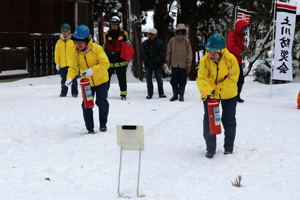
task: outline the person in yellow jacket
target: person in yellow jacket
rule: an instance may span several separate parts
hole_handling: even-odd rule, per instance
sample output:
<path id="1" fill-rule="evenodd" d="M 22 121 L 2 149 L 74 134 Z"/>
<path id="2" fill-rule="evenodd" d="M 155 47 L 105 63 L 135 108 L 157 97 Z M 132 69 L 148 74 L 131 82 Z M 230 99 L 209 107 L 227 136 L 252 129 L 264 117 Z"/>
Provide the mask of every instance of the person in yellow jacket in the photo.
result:
<path id="1" fill-rule="evenodd" d="M 237 100 L 237 83 L 240 71 L 239 70 L 239 66 L 237 60 L 234 55 L 229 52 L 225 47 L 225 40 L 223 36 L 219 34 L 213 34 L 208 39 L 206 46 L 206 54 L 200 61 L 198 72 L 197 84 L 201 97 L 204 102 L 204 111 L 205 111 L 203 123 L 203 135 L 206 142 L 206 147 L 207 151 L 206 156 L 208 158 L 213 158 L 216 150 L 216 136 L 210 134 L 207 104 L 207 100 L 212 97 L 220 100 L 222 107 L 222 123 L 225 131 L 224 154 L 232 154 L 236 132 L 236 117 L 235 119 Z"/>
<path id="2" fill-rule="evenodd" d="M 70 85 L 79 73 L 84 76 L 88 78 L 90 82 L 93 95 L 96 96 L 96 105 L 98 106 L 99 110 L 100 131 L 105 132 L 107 131 L 107 119 L 109 111 L 109 104 L 107 100 L 108 90 L 109 85 L 108 68 L 110 64 L 108 58 L 106 54 L 100 45 L 93 43 L 90 34 L 89 28 L 85 25 L 79 25 L 72 36 L 76 46 L 76 52 L 70 58 L 70 67 L 67 75 L 67 79 L 65 85 Z M 95 133 L 94 129 L 93 110 L 92 108 L 85 108 L 83 101 L 82 103 L 83 115 L 85 123 L 87 129 L 89 134 Z"/>
<path id="3" fill-rule="evenodd" d="M 71 28 L 69 24 L 63 24 L 61 27 L 61 35 L 55 46 L 55 53 L 54 51 L 55 57 L 56 68 L 59 72 L 61 77 L 61 92 L 59 96 L 62 97 L 66 97 L 68 91 L 68 87 L 65 85 L 66 77 L 68 70 L 69 66 L 68 61 L 68 56 L 69 56 L 74 53 L 75 49 L 75 46 L 73 41 L 71 38 Z M 71 93 L 73 97 L 77 97 L 78 93 L 78 86 L 77 81 L 78 80 L 74 79 L 71 90 Z"/>

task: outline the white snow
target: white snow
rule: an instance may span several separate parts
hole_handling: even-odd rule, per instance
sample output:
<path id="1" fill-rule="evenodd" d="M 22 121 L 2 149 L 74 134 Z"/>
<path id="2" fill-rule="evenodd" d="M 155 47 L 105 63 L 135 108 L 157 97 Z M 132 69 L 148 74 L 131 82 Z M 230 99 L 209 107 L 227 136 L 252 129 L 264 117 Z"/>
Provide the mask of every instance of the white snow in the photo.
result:
<path id="1" fill-rule="evenodd" d="M 144 200 L 208 200 L 212 199 L 225 200 L 281 200 L 285 199 L 294 200 L 300 199 L 300 144 L 300 110 L 296 110 L 296 100 L 300 87 L 300 83 L 292 83 L 272 86 L 272 98 L 269 97 L 269 86 L 247 80 L 244 86 L 242 95 L 246 102 L 237 106 L 237 135 L 233 155 L 223 155 L 223 134 L 218 137 L 217 155 L 212 159 L 205 158 L 205 144 L 202 134 L 203 104 L 199 99 L 199 95 L 195 82 L 189 81 L 186 88 L 185 102 L 171 102 L 167 99 L 157 98 L 156 82 L 154 99 L 146 100 L 146 82 L 129 82 L 128 87 L 128 101 L 120 101 L 118 83 L 112 83 L 109 93 L 110 109 L 108 127 L 108 132 L 87 136 L 82 116 L 81 105 L 81 97 L 75 98 L 69 97 L 59 99 L 60 79 L 58 75 L 39 78 L 30 78 L 8 83 L 0 83 L 0 108 L 1 112 L 0 123 L 0 200 L 100 200 L 123 199 L 117 197 L 117 185 L 119 158 L 119 150 L 116 139 L 116 124 L 132 124 L 143 125 L 145 130 L 145 150 L 142 154 L 140 193 L 145 195 Z M 135 199 L 138 152 L 124 152 L 123 167 L 121 182 L 121 192 Z M 242 175 L 242 188 L 234 187 L 230 184 L 238 175 Z M 171 88 L 169 83 L 165 81 L 164 86 L 167 96 L 171 98 Z M 94 108 L 95 128 L 98 131 L 98 109 Z"/>
<path id="2" fill-rule="evenodd" d="M 28 74 L 28 71 L 26 70 L 5 70 L 7 71 L 3 71 L 0 73 L 0 77 L 3 76 L 13 75 Z"/>

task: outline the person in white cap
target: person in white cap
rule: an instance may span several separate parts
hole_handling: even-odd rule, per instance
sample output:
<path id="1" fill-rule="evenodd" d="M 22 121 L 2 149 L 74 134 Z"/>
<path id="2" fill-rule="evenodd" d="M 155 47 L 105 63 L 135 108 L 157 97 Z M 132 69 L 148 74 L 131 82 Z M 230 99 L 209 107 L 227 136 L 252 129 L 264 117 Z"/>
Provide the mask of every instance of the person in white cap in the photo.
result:
<path id="1" fill-rule="evenodd" d="M 173 93 L 173 97 L 169 100 L 172 101 L 178 100 L 178 94 L 179 96 L 179 101 L 184 101 L 184 94 L 185 88 L 187 81 L 187 75 L 189 74 L 192 62 L 192 52 L 191 45 L 189 41 L 186 37 L 186 28 L 184 24 L 178 24 L 176 28 L 176 36 L 170 39 L 168 43 L 166 61 L 169 68 L 172 68 L 172 74 L 170 84 L 171 82 Z"/>
<path id="2" fill-rule="evenodd" d="M 158 39 L 157 29 L 153 28 L 152 27 L 149 31 L 149 38 L 145 41 L 142 44 L 142 59 L 144 63 L 146 75 L 147 89 L 147 94 L 146 99 L 151 99 L 153 95 L 153 81 L 152 83 L 153 71 L 154 73 L 158 87 L 159 98 L 166 98 L 166 95 L 164 94 L 162 77 L 164 60 L 165 60 L 165 55 L 164 44 L 162 40 Z"/>

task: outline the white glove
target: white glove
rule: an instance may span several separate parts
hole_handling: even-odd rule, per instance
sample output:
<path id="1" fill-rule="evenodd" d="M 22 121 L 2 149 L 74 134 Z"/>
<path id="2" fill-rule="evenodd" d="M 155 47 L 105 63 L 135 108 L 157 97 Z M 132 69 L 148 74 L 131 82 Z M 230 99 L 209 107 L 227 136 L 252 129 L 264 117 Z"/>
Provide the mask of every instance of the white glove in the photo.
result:
<path id="1" fill-rule="evenodd" d="M 68 86 L 70 86 L 72 82 L 72 80 L 73 79 L 69 78 L 65 81 L 65 85 Z"/>
<path id="2" fill-rule="evenodd" d="M 85 76 L 92 76 L 93 74 L 94 73 L 92 68 L 90 68 L 86 70 L 83 72 L 84 77 Z"/>
<path id="3" fill-rule="evenodd" d="M 57 63 L 56 65 L 56 70 L 59 71 L 60 69 L 59 65 Z"/>

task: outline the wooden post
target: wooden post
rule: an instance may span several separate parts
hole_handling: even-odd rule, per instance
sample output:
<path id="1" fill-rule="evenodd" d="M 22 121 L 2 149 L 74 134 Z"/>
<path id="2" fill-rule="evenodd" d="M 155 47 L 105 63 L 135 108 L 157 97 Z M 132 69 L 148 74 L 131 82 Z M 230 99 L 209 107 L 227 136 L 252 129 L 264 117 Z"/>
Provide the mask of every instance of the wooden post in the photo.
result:
<path id="1" fill-rule="evenodd" d="M 47 75 L 47 72 L 46 67 L 47 69 L 46 62 L 46 56 L 47 58 L 46 51 L 46 40 L 45 38 L 41 38 L 41 76 L 43 76 Z"/>
<path id="2" fill-rule="evenodd" d="M 102 45 L 104 44 L 104 28 L 103 30 L 104 26 L 104 20 L 102 8 L 101 9 L 99 12 L 100 14 L 99 13 L 98 28 L 99 44 Z"/>
<path id="3" fill-rule="evenodd" d="M 33 39 L 35 40 L 35 61 L 34 72 L 34 76 L 38 77 L 39 75 L 40 77 L 40 40 L 37 38 Z"/>

